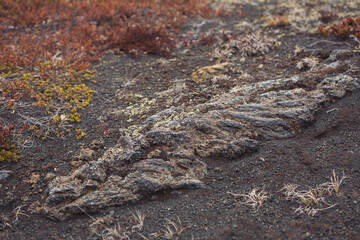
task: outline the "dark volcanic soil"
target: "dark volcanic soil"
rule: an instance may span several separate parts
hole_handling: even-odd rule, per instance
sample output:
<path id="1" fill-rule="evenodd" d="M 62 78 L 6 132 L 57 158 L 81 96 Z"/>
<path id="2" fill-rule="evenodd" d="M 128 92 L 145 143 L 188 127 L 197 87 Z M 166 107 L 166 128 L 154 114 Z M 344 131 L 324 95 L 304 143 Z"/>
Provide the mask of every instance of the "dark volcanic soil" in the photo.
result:
<path id="1" fill-rule="evenodd" d="M 355 40 L 340 40 L 333 38 L 324 38 L 313 32 L 299 30 L 300 23 L 294 18 L 292 25 L 279 28 L 266 27 L 261 17 L 282 12 L 290 16 L 292 8 L 269 3 L 265 5 L 241 5 L 248 13 L 245 18 L 230 17 L 206 20 L 202 19 L 192 19 L 184 31 L 195 38 L 213 29 L 217 33 L 228 31 L 244 36 L 253 32 L 273 38 L 276 42 L 269 51 L 259 54 L 242 55 L 238 52 L 223 60 L 213 56 L 214 51 L 222 45 L 221 39 L 213 44 L 179 48 L 169 59 L 150 55 L 138 58 L 127 55 L 106 55 L 103 61 L 93 66 L 97 71 L 97 83 L 91 86 L 97 92 L 90 106 L 82 113 L 83 122 L 77 127 L 86 131 L 87 137 L 80 141 L 69 138 L 64 140 L 50 139 L 44 141 L 28 136 L 32 146 L 23 149 L 24 158 L 18 163 L 0 163 L 0 171 L 8 171 L 10 177 L 0 181 L 0 239 L 225 239 L 360 239 L 360 91 L 350 92 L 344 97 L 325 104 L 315 116 L 315 121 L 304 129 L 298 136 L 284 140 L 263 141 L 258 151 L 234 160 L 219 158 L 204 159 L 208 172 L 203 180 L 204 186 L 199 189 L 179 189 L 156 193 L 134 204 L 106 208 L 96 213 L 86 213 L 74 215 L 68 220 L 57 222 L 48 219 L 38 213 L 37 208 L 44 202 L 48 192 L 48 185 L 54 175 L 59 176 L 66 175 L 85 162 L 98 159 L 105 150 L 115 145 L 119 137 L 125 134 L 128 129 L 133 129 L 148 117 L 171 106 L 195 106 L 244 84 L 298 75 L 307 79 L 302 88 L 311 89 L 322 79 L 342 73 L 360 78 L 360 57 Z M 318 188 L 321 184 L 330 182 L 334 172 L 340 181 L 344 176 L 338 193 L 323 193 L 324 203 L 310 205 L 318 212 L 300 212 L 301 204 L 294 200 L 287 200 L 281 190 L 287 184 L 298 185 L 298 191 Z M 192 81 L 192 73 L 201 67 L 213 65 L 220 62 L 231 62 L 231 68 L 215 79 L 211 76 L 200 83 Z M 340 50 L 337 66 L 327 69 L 313 67 L 296 68 L 297 64 L 305 58 L 316 58 L 318 65 L 331 63 L 330 54 Z M 263 190 L 269 198 L 258 208 L 244 204 L 245 198 L 238 194 L 247 194 L 255 189 Z M 143 228 L 136 227 L 136 221 L 133 215 L 138 213 L 146 214 Z M 90 148 L 94 151 L 92 156 L 76 157 L 84 148 Z M 352 5 L 341 9 L 344 14 L 359 10 Z M 307 22 L 309 30 L 318 26 L 321 22 L 315 20 Z M 11 120 L 13 116 L 7 112 L 0 115 Z M 312 7 L 319 9 L 324 5 L 320 4 Z M 173 236 L 168 232 L 167 227 L 173 231 Z M 99 147 L 94 146 L 94 142 L 101 143 Z M 117 236 L 110 229 L 120 232 Z"/>

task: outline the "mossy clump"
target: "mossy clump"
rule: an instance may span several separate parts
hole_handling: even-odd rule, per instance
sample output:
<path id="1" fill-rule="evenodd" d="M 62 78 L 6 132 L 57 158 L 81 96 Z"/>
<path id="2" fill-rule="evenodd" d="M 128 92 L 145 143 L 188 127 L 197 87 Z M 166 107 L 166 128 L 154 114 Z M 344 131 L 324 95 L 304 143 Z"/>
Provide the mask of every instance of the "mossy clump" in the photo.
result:
<path id="1" fill-rule="evenodd" d="M 10 138 L 11 132 L 15 129 L 16 125 L 11 125 L 7 127 L 0 125 L 0 162 L 6 161 L 10 162 L 13 161 L 17 162 L 19 159 L 23 157 L 24 156 L 19 155 L 19 151 L 16 149 L 14 144 L 10 144 Z"/>

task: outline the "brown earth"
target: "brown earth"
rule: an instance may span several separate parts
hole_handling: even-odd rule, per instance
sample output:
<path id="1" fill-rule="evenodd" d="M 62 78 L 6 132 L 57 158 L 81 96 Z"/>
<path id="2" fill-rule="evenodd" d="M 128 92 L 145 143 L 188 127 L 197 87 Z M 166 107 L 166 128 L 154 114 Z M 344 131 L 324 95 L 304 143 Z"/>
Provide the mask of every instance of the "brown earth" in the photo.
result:
<path id="1" fill-rule="evenodd" d="M 65 140 L 51 139 L 44 141 L 28 136 L 29 146 L 22 149 L 24 159 L 16 163 L 0 163 L 0 170 L 10 174 L 5 180 L 0 180 L 0 239 L 113 239 L 159 239 L 163 238 L 176 239 L 360 239 L 360 90 L 349 91 L 343 98 L 331 97 L 329 102 L 323 103 L 311 122 L 297 130 L 297 136 L 288 139 L 261 141 L 257 151 L 231 160 L 224 157 L 212 157 L 201 159 L 206 163 L 207 175 L 201 180 L 204 184 L 198 189 L 187 188 L 173 189 L 150 194 L 135 203 L 104 208 L 96 212 L 74 214 L 62 221 L 52 221 L 39 210 L 49 194 L 49 184 L 54 176 L 65 176 L 87 162 L 98 159 L 108 149 L 115 146 L 120 136 L 131 134 L 146 118 L 172 106 L 197 106 L 240 86 L 273 79 L 286 78 L 297 75 L 307 80 L 303 83 L 287 87 L 283 90 L 302 88 L 310 91 L 324 78 L 345 74 L 354 78 L 360 78 L 360 59 L 356 41 L 321 37 L 313 30 L 322 24 L 313 16 L 318 10 L 329 7 L 340 16 L 359 16 L 360 4 L 348 2 L 340 6 L 338 2 L 289 5 L 272 2 L 257 1 L 258 5 L 242 4 L 242 10 L 248 12 L 245 17 L 238 18 L 234 16 L 214 19 L 192 19 L 182 32 L 189 33 L 195 39 L 212 29 L 219 39 L 212 44 L 178 48 L 170 59 L 149 55 L 137 59 L 127 55 L 107 55 L 103 61 L 93 66 L 97 71 L 97 84 L 93 84 L 96 94 L 90 106 L 82 112 L 83 120 L 78 127 L 86 131 L 87 137 L 80 141 L 69 138 Z M 334 172 L 340 179 L 344 176 L 339 192 L 324 193 L 325 202 L 311 205 L 312 209 L 321 209 L 316 212 L 296 212 L 301 204 L 294 200 L 287 200 L 281 191 L 285 184 L 299 184 L 298 190 L 309 190 L 329 181 Z M 256 33 L 273 39 L 267 51 L 242 54 L 242 49 L 231 49 L 236 53 L 215 54 L 216 49 L 224 50 L 223 42 L 220 38 L 223 31 L 240 36 Z M 238 194 L 249 194 L 255 188 L 266 191 L 269 198 L 258 208 L 244 204 L 245 198 Z M 283 27 L 269 28 L 261 18 L 271 14 L 286 14 L 293 23 Z M 202 67 L 229 62 L 229 69 L 208 73 L 207 77 L 194 81 L 192 74 Z M 146 214 L 143 229 L 136 228 L 135 212 Z M 316 61 L 313 66 L 296 67 L 306 58 Z M 185 229 L 177 234 L 169 220 Z M 10 121 L 14 117 L 7 112 L 0 115 Z M 106 231 L 121 226 L 121 234 Z M 174 237 L 166 236 L 167 227 L 174 231 Z M 98 218 L 101 224 L 93 224 Z M 333 67 L 325 69 L 330 63 Z"/>

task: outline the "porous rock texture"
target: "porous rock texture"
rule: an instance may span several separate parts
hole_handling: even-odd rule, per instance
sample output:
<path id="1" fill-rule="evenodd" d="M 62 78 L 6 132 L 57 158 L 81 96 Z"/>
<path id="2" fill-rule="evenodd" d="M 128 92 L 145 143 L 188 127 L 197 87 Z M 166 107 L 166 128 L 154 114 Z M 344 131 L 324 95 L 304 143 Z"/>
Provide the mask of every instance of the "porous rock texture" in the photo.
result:
<path id="1" fill-rule="evenodd" d="M 257 149 L 259 141 L 290 138 L 301 132 L 302 128 L 313 121 L 315 112 L 319 110 L 322 104 L 333 98 L 340 98 L 347 92 L 360 88 L 360 81 L 347 75 L 340 75 L 324 79 L 311 89 L 302 88 L 307 80 L 296 76 L 290 78 L 265 81 L 251 84 L 237 88 L 205 103 L 189 107 L 173 107 L 160 112 L 146 119 L 139 127 L 142 133 L 136 137 L 125 136 L 120 138 L 116 146 L 108 149 L 100 159 L 86 163 L 68 176 L 59 176 L 52 180 L 48 187 L 48 197 L 42 207 L 43 213 L 50 218 L 60 220 L 74 213 L 79 213 L 83 211 L 92 212 L 102 208 L 134 202 L 162 190 L 190 187 L 198 188 L 202 186 L 201 180 L 206 174 L 206 165 L 204 160 L 208 158 L 219 158 L 234 159 Z"/>

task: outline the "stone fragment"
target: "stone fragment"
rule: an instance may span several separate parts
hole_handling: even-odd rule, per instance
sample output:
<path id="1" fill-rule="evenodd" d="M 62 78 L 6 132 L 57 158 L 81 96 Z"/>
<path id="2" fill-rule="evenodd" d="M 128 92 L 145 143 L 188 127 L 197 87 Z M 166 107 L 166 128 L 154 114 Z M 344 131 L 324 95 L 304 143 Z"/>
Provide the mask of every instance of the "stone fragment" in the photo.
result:
<path id="1" fill-rule="evenodd" d="M 55 174 L 50 172 L 51 173 L 47 173 L 47 174 L 44 179 L 44 180 L 48 181 L 53 179 L 57 176 Z"/>
<path id="2" fill-rule="evenodd" d="M 4 170 L 0 170 L 0 181 L 7 179 L 10 175 L 11 171 Z"/>
<path id="3" fill-rule="evenodd" d="M 81 148 L 80 151 L 75 157 L 76 160 L 82 160 L 86 161 L 90 160 L 93 156 L 94 155 L 94 151 L 92 149 L 88 148 Z"/>
<path id="4" fill-rule="evenodd" d="M 28 180 L 25 180 L 25 182 L 35 184 L 39 181 L 40 177 L 40 174 L 36 173 L 32 173 L 32 174 Z"/>
<path id="5" fill-rule="evenodd" d="M 118 142 L 117 146 L 106 151 L 104 155 L 101 159 L 102 159 L 107 162 L 112 163 L 123 165 L 129 164 L 133 162 L 138 160 L 145 152 L 145 151 L 149 146 L 150 148 L 150 143 L 146 140 L 144 136 L 141 136 L 132 140 L 130 137 L 121 137 Z"/>
<path id="6" fill-rule="evenodd" d="M 69 164 L 73 167 L 78 167 L 84 164 L 84 162 L 82 161 L 71 161 Z"/>
<path id="7" fill-rule="evenodd" d="M 200 156 L 204 158 L 218 156 L 230 159 L 238 158 L 239 157 L 246 153 L 250 153 L 256 150 L 258 146 L 257 141 L 249 139 L 243 139 L 235 140 L 228 142 L 224 140 L 216 139 L 218 140 L 213 140 L 206 143 L 202 143 L 196 146 L 196 153 Z"/>
<path id="8" fill-rule="evenodd" d="M 96 139 L 92 141 L 89 146 L 91 150 L 98 150 L 102 148 L 104 148 L 105 144 L 104 140 L 102 139 Z"/>
<path id="9" fill-rule="evenodd" d="M 230 66 L 231 65 L 227 62 L 223 63 L 210 66 L 203 67 L 199 69 L 192 74 L 192 80 L 197 83 L 201 83 L 202 82 L 208 78 L 217 74 L 222 73 L 229 71 Z"/>
<path id="10" fill-rule="evenodd" d="M 161 159 L 148 159 L 134 164 L 133 168 L 134 172 L 128 174 L 124 181 L 124 187 L 133 189 L 134 192 L 144 192 L 148 194 L 157 192 L 161 190 L 174 189 L 191 186 L 194 187 L 201 187 L 201 181 L 193 178 L 196 176 L 186 176 L 186 172 L 170 163 L 165 161 Z"/>
<path id="11" fill-rule="evenodd" d="M 64 200 L 74 200 L 79 197 L 80 197 L 81 193 L 81 180 L 77 179 L 72 176 L 59 176 L 61 177 L 56 177 L 54 180 L 49 183 L 49 196 L 46 200 L 47 203 L 51 205 L 54 204 L 60 203 Z"/>
<path id="12" fill-rule="evenodd" d="M 146 136 L 147 141 L 152 144 L 164 144 L 169 145 L 182 144 L 190 141 L 190 136 L 185 132 L 175 132 L 170 130 L 166 128 L 159 128 L 154 130 L 147 133 Z"/>
<path id="13" fill-rule="evenodd" d="M 157 149 L 151 152 L 147 155 L 147 158 L 156 158 L 160 157 L 161 153 L 161 150 Z"/>

